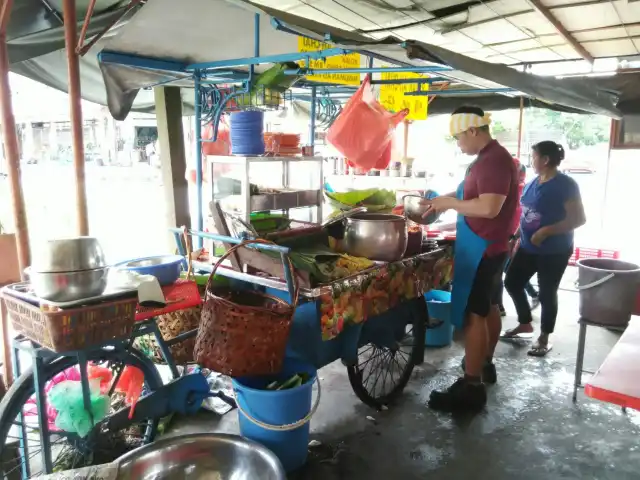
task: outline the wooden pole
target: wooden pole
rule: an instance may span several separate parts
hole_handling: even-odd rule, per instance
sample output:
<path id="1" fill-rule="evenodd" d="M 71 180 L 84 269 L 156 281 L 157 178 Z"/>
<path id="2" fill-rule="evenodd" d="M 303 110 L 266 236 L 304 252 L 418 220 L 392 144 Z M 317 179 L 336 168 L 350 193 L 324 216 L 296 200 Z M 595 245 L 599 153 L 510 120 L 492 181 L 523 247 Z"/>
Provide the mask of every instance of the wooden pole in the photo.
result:
<path id="1" fill-rule="evenodd" d="M 83 138 L 83 124 L 81 104 L 81 92 L 79 68 L 79 56 L 76 52 L 77 43 L 76 18 L 76 7 L 75 0 L 64 0 L 63 7 L 65 39 L 68 67 L 70 113 L 76 189 L 77 226 L 79 235 L 85 236 L 89 234 L 88 214 L 86 192 L 84 147 Z"/>
<path id="2" fill-rule="evenodd" d="M 21 274 L 24 278 L 24 269 L 30 265 L 30 253 L 28 227 L 23 193 L 21 185 L 20 172 L 20 159 L 14 114 L 13 114 L 11 93 L 9 81 L 9 62 L 5 30 L 0 30 L 0 106 L 2 118 L 2 133 L 4 140 L 4 151 L 7 167 L 7 173 L 11 197 L 19 264 Z M 4 14 L 8 16 L 8 10 Z M 4 8 L 11 8 L 10 5 Z"/>
<path id="3" fill-rule="evenodd" d="M 521 96 L 520 99 L 519 122 L 518 131 L 517 156 L 518 160 L 520 160 L 521 152 L 522 135 L 523 125 L 524 100 L 524 97 Z"/>
<path id="4" fill-rule="evenodd" d="M 4 141 L 4 151 L 7 167 L 7 173 L 11 197 L 19 265 L 21 277 L 25 280 L 24 270 L 30 263 L 30 256 L 28 226 L 20 175 L 20 160 L 15 121 L 13 113 L 11 93 L 9 81 L 9 63 L 6 34 L 6 29 L 13 4 L 12 0 L 3 0 L 0 10 L 0 109 L 2 117 L 2 133 Z M 9 341 L 8 314 L 4 301 L 0 298 L 0 334 L 3 350 L 3 375 L 7 385 L 11 385 L 13 379 Z"/>

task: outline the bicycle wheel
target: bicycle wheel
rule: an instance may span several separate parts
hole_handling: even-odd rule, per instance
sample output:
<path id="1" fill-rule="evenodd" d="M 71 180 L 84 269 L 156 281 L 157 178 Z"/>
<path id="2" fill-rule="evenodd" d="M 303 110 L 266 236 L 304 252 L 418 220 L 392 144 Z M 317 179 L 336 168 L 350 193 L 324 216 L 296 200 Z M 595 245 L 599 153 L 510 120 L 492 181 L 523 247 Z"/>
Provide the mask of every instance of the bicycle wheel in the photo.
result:
<path id="1" fill-rule="evenodd" d="M 0 404 L 0 471 L 5 479 L 28 478 L 46 473 L 42 460 L 42 444 L 35 403 L 34 374 L 30 367 L 12 386 Z M 131 424 L 117 432 L 107 431 L 105 425 L 109 417 L 98 423 L 86 437 L 81 438 L 76 434 L 57 430 L 51 417 L 58 413 L 47 403 L 49 433 L 48 437 L 50 444 L 48 450 L 54 472 L 109 462 L 132 449 L 154 440 L 158 427 L 159 419 L 148 419 L 141 423 Z M 111 388 L 115 382 L 117 372 L 127 365 L 139 368 L 144 374 L 146 393 L 162 387 L 162 381 L 155 367 L 138 352 L 106 348 L 89 354 L 87 360 L 95 365 L 106 367 L 114 372 Z M 63 374 L 65 379 L 72 375 L 77 378 L 73 370 L 78 363 L 76 357 L 61 357 L 43 366 L 43 375 L 45 386 Z M 115 392 L 111 396 L 111 414 L 124 407 L 124 395 Z M 20 443 L 20 429 L 24 440 Z"/>
<path id="2" fill-rule="evenodd" d="M 421 362 L 424 349 L 424 342 L 426 327 L 425 323 L 426 318 L 420 314 L 422 310 L 416 305 L 411 310 L 411 314 L 404 328 L 404 336 L 391 347 L 377 345 L 373 343 L 368 343 L 358 348 L 358 358 L 356 363 L 347 367 L 349 380 L 356 396 L 364 403 L 374 408 L 378 409 L 391 402 L 402 393 L 409 380 L 415 365 Z M 420 298 L 412 302 L 425 301 Z"/>

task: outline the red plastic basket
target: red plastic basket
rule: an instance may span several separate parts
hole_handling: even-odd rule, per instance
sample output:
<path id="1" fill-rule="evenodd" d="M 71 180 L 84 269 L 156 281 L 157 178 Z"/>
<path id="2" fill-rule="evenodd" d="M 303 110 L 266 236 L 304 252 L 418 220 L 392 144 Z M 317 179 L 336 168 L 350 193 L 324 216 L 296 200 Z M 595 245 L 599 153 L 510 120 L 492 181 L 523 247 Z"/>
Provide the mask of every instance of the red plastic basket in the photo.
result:
<path id="1" fill-rule="evenodd" d="M 614 250 L 601 249 L 582 247 L 576 247 L 572 255 L 569 260 L 569 265 L 576 265 L 577 261 L 584 259 L 593 258 L 619 259 L 620 255 L 620 251 Z"/>
<path id="2" fill-rule="evenodd" d="M 162 289 L 166 302 L 166 306 L 162 308 L 151 308 L 138 305 L 135 320 L 140 321 L 153 317 L 194 307 L 202 304 L 202 299 L 196 282 L 185 280 L 177 280 L 174 284 L 162 287 Z"/>

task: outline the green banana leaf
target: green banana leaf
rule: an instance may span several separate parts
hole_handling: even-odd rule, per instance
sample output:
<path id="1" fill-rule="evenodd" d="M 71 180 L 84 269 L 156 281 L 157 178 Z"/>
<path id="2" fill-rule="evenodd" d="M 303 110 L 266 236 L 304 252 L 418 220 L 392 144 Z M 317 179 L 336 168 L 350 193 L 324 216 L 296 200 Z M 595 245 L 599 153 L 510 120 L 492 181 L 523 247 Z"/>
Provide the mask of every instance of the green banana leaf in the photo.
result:
<path id="1" fill-rule="evenodd" d="M 340 255 L 328 249 L 328 247 L 318 246 L 298 249 L 290 252 L 289 257 L 295 269 L 309 273 L 317 282 L 324 283 L 331 280 L 331 262 L 338 259 Z M 277 252 L 263 251 L 264 254 L 274 258 L 281 258 Z"/>
<path id="2" fill-rule="evenodd" d="M 330 204 L 334 207 L 343 210 L 364 205 L 369 211 L 374 212 L 389 211 L 396 205 L 395 192 L 389 190 L 372 188 L 374 189 L 356 190 L 345 192 L 332 192 L 324 191 L 325 195 Z"/>
<path id="3" fill-rule="evenodd" d="M 264 87 L 281 93 L 292 87 L 303 75 L 285 75 L 284 71 L 291 69 L 298 69 L 299 67 L 296 63 L 290 62 L 285 62 L 276 64 L 258 76 L 252 89 L 253 92 L 257 92 L 259 87 Z"/>

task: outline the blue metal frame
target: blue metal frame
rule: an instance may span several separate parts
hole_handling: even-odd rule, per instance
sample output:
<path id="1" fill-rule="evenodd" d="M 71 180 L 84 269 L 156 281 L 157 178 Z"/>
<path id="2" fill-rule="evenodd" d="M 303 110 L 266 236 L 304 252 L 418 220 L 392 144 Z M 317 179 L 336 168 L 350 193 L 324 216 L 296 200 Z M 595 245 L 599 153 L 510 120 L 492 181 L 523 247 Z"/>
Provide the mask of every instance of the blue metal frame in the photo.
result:
<path id="1" fill-rule="evenodd" d="M 316 109 L 317 91 L 317 87 L 313 86 L 311 89 L 310 117 L 309 136 L 309 145 L 314 146 L 315 142 L 316 118 Z M 319 223 L 323 219 L 318 219 Z"/>
<path id="2" fill-rule="evenodd" d="M 266 251 L 280 254 L 282 262 L 288 291 L 293 299 L 295 288 L 293 280 L 293 273 L 290 267 L 289 255 L 291 251 L 290 248 L 276 245 L 256 243 L 252 243 L 249 239 L 246 244 L 251 248 L 255 248 L 259 251 Z M 200 231 L 192 230 L 188 230 L 187 234 L 200 240 L 204 239 L 208 239 L 223 243 L 236 244 L 243 243 L 245 240 L 241 238 L 231 237 Z M 186 254 L 182 246 L 181 236 L 183 235 L 183 229 L 173 228 L 168 230 L 173 233 L 178 246 L 179 252 L 182 256 Z M 224 276 L 224 270 L 219 270 L 220 275 Z"/>
<path id="3" fill-rule="evenodd" d="M 98 62 L 128 66 L 142 69 L 166 71 L 176 73 L 186 73 L 186 64 L 179 62 L 167 60 L 163 60 L 129 54 L 124 54 L 115 52 L 103 51 L 98 54 Z"/>
<path id="4" fill-rule="evenodd" d="M 380 73 L 431 73 L 452 71 L 451 67 L 429 66 L 425 66 L 423 67 L 391 67 L 387 68 L 383 67 L 370 67 L 358 68 L 336 69 L 313 69 L 305 68 L 285 70 L 285 75 L 309 75 L 332 74 L 350 74 L 363 73 L 367 74 Z"/>
<path id="5" fill-rule="evenodd" d="M 307 61 L 310 59 L 325 59 L 332 56 L 341 55 L 351 53 L 349 50 L 335 48 L 316 52 L 305 52 L 264 56 L 258 56 L 219 61 L 198 63 L 187 65 L 186 71 L 205 70 L 212 70 L 222 68 L 257 65 L 259 64 L 303 61 Z"/>
<path id="6" fill-rule="evenodd" d="M 195 139 L 196 177 L 197 216 L 196 222 L 198 230 L 203 230 L 203 191 L 202 151 L 202 142 L 201 104 L 200 71 L 194 72 L 194 115 L 195 119 L 194 134 Z M 202 238 L 197 239 L 197 247 L 202 248 Z"/>
<path id="7" fill-rule="evenodd" d="M 197 212 L 196 229 L 202 232 L 204 221 L 203 215 L 202 126 L 203 116 L 213 124 L 213 137 L 210 141 L 216 141 L 220 119 L 229 102 L 240 95 L 250 94 L 256 65 L 269 63 L 290 62 L 303 62 L 308 67 L 286 70 L 284 74 L 291 75 L 358 73 L 371 75 L 375 73 L 433 73 L 453 71 L 450 66 L 413 66 L 408 63 L 367 51 L 367 45 L 363 44 L 362 49 L 352 50 L 337 47 L 319 51 L 260 56 L 260 14 L 256 13 L 254 19 L 254 57 L 188 64 L 171 60 L 147 58 L 139 56 L 106 51 L 100 53 L 98 57 L 101 62 L 121 65 L 167 73 L 167 79 L 150 86 L 162 85 L 189 78 L 193 78 L 195 93 L 194 98 L 195 108 L 196 166 Z M 418 85 L 418 91 L 404 93 L 410 96 L 421 96 L 434 95 L 445 96 L 484 93 L 512 93 L 514 89 L 504 88 L 464 90 L 421 91 L 420 85 L 441 81 L 450 81 L 445 77 L 432 77 L 428 79 L 375 80 L 371 83 L 383 85 L 412 83 Z M 311 59 L 323 59 L 353 52 L 360 53 L 369 57 L 368 68 L 331 69 L 314 69 L 308 68 Z M 311 119 L 309 127 L 310 145 L 314 144 L 318 95 L 351 95 L 355 90 L 344 86 L 334 89 L 318 90 L 327 84 L 311 82 L 304 82 L 311 90 L 310 96 L 303 95 L 295 97 L 311 101 Z M 301 32 L 272 17 L 271 24 L 277 30 L 299 36 L 304 36 L 306 32 Z M 389 68 L 373 67 L 374 58 L 399 66 Z M 222 91 L 216 85 L 241 83 L 241 86 Z M 248 73 L 233 71 L 234 67 L 245 67 L 249 67 Z M 170 74 L 185 74 L 185 78 L 171 79 Z M 197 246 L 202 247 L 202 237 L 197 237 Z M 329 35 L 325 35 L 324 41 L 334 43 Z"/>

